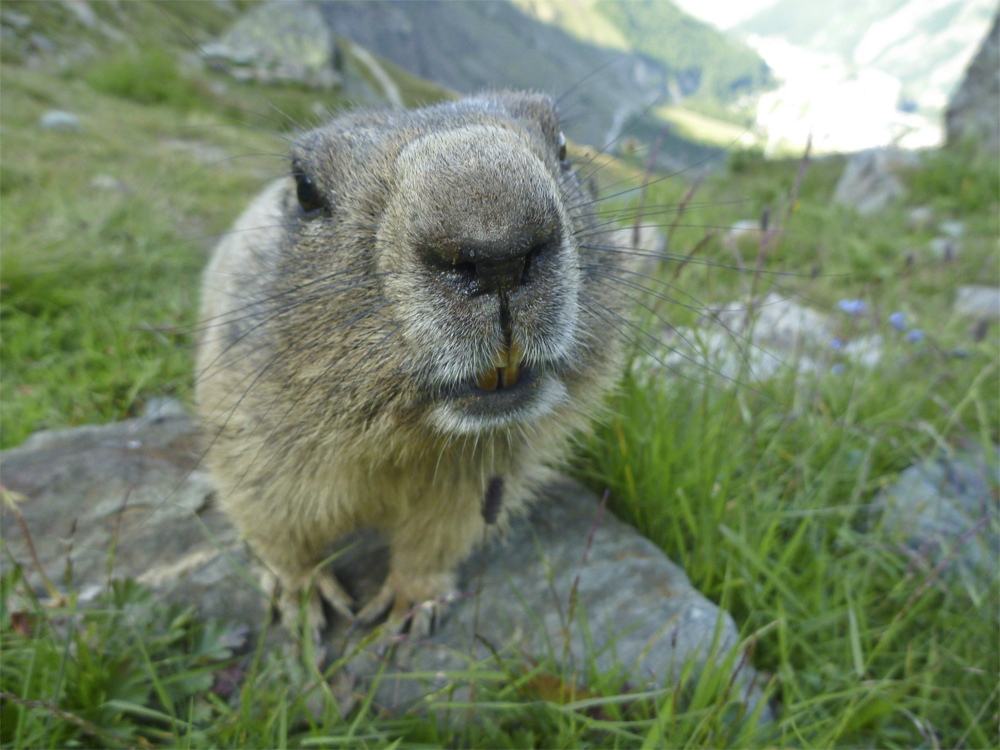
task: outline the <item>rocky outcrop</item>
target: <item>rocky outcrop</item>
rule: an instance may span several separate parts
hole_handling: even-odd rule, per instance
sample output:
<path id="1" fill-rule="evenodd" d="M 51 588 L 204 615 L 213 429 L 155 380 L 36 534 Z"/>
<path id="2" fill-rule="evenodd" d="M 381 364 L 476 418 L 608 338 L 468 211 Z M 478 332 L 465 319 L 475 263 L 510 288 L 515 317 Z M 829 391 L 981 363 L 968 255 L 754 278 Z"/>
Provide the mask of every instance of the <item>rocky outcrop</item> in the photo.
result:
<path id="1" fill-rule="evenodd" d="M 998 12 L 988 33 L 984 39 L 980 48 L 967 69 L 963 80 L 950 102 L 945 114 L 947 143 L 951 145 L 971 143 L 978 152 L 995 156 L 1000 154 L 1000 12 Z"/>
<path id="2" fill-rule="evenodd" d="M 379 677 L 376 698 L 387 709 L 405 709 L 421 702 L 429 692 L 455 681 L 446 672 L 466 669 L 469 661 L 510 657 L 535 662 L 554 657 L 569 674 L 585 674 L 587 665 L 628 671 L 630 686 L 668 685 L 688 662 L 717 662 L 739 646 L 738 632 L 731 617 L 695 590 L 684 572 L 668 560 L 658 548 L 604 510 L 593 494 L 567 479 L 549 489 L 530 520 L 516 524 L 507 538 L 481 550 L 462 568 L 463 595 L 451 604 L 449 616 L 432 639 L 397 644 L 390 667 Z M 247 626 L 254 637 L 260 635 L 271 616 L 270 593 L 260 587 L 251 555 L 213 501 L 210 479 L 198 466 L 202 450 L 196 429 L 181 410 L 159 408 L 150 417 L 114 424 L 35 434 L 25 445 L 0 454 L 6 498 L 14 498 L 23 522 L 5 505 L 2 532 L 6 552 L 25 569 L 28 582 L 43 593 L 43 575 L 77 591 L 80 603 L 93 602 L 113 578 L 135 578 L 164 598 L 197 605 L 201 615 Z M 386 573 L 386 548 L 376 536 L 365 536 L 345 542 L 332 562 L 338 577 L 360 602 L 374 595 Z M 385 663 L 378 648 L 360 648 L 343 667 L 352 683 L 369 684 Z M 761 694 L 753 668 L 737 653 L 733 689 L 754 705 Z M 338 652 L 349 634 L 343 622 L 329 634 L 330 650 Z M 363 634 L 351 634 L 347 653 L 351 653 Z M 467 689 L 459 682 L 455 697 Z"/>
<path id="3" fill-rule="evenodd" d="M 229 30 L 215 42 L 204 47 L 203 54 L 212 64 L 226 69 L 237 78 L 269 83 L 292 81 L 317 88 L 328 88 L 336 85 L 342 80 L 335 66 L 335 41 L 315 4 L 300 2 L 268 2 L 255 5 L 237 20 Z"/>

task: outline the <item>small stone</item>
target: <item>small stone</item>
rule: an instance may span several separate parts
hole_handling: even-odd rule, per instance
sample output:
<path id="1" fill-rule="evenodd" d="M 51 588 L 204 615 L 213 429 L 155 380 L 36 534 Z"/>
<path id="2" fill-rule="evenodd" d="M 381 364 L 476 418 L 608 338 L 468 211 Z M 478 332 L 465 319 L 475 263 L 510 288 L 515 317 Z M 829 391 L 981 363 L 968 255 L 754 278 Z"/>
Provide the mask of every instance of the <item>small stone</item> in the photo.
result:
<path id="1" fill-rule="evenodd" d="M 994 286 L 976 285 L 967 285 L 958 288 L 954 305 L 954 311 L 961 315 L 983 319 L 996 320 L 1000 319 L 1000 288 Z"/>
<path id="2" fill-rule="evenodd" d="M 965 231 L 965 223 L 959 220 L 947 220 L 941 222 L 938 226 L 938 231 L 943 235 L 953 238 L 958 238 L 964 235 Z"/>
<path id="3" fill-rule="evenodd" d="M 928 206 L 917 206 L 908 211 L 906 217 L 906 226 L 911 231 L 926 231 L 931 227 L 934 217 L 934 212 L 932 208 Z"/>
<path id="4" fill-rule="evenodd" d="M 57 49 L 57 45 L 47 37 L 39 33 L 32 33 L 28 38 L 28 45 L 39 52 L 44 53 L 54 53 Z"/>
<path id="5" fill-rule="evenodd" d="M 83 129 L 78 118 L 75 114 L 69 112 L 58 110 L 49 110 L 42 115 L 39 121 L 40 127 L 47 130 L 53 130 L 63 132 L 83 132 Z"/>
<path id="6" fill-rule="evenodd" d="M 751 219 L 744 219 L 733 223 L 729 228 L 725 240 L 728 247 L 736 247 L 745 242 L 749 243 L 755 240 L 760 240 L 764 233 L 759 220 Z"/>
<path id="7" fill-rule="evenodd" d="M 170 418 L 181 418 L 185 417 L 186 413 L 184 406 L 178 399 L 167 397 L 157 397 L 148 400 L 143 413 L 143 417 L 148 420 L 160 420 Z"/>
<path id="8" fill-rule="evenodd" d="M 89 182 L 90 186 L 102 190 L 113 191 L 123 193 L 127 193 L 128 189 L 125 183 L 110 175 L 106 174 L 99 174 L 92 177 Z"/>
<path id="9" fill-rule="evenodd" d="M 927 246 L 934 258 L 945 261 L 951 261 L 960 254 L 962 247 L 961 243 L 956 239 L 950 237 L 938 236 L 931 240 Z"/>

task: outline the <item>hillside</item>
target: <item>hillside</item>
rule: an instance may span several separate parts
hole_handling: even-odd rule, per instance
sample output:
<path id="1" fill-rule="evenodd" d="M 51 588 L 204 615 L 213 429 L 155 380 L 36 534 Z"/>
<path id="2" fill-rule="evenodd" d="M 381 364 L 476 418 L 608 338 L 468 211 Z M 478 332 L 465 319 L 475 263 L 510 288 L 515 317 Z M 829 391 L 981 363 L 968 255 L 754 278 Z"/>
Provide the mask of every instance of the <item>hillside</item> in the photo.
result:
<path id="1" fill-rule="evenodd" d="M 612 21 L 635 50 L 660 62 L 676 74 L 681 94 L 719 103 L 731 103 L 741 95 L 755 93 L 768 85 L 769 79 L 767 66 L 757 53 L 741 42 L 728 38 L 710 26 L 687 15 L 670 3 L 656 0 L 637 0 L 633 2 L 616 2 L 612 0 L 599 0 L 596 7 L 600 13 Z"/>

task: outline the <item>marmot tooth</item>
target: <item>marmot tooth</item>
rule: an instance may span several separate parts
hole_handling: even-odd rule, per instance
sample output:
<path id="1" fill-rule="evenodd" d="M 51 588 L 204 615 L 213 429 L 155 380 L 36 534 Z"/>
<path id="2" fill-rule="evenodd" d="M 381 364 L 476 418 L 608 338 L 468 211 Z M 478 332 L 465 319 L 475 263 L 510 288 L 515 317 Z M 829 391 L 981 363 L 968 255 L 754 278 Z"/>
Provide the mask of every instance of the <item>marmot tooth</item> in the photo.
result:
<path id="1" fill-rule="evenodd" d="M 477 377 L 477 386 L 483 390 L 494 390 L 498 387 L 499 379 L 498 369 L 491 368 L 480 373 Z"/>
<path id="2" fill-rule="evenodd" d="M 517 382 L 519 375 L 519 365 L 515 362 L 512 361 L 509 365 L 502 370 L 502 387 L 506 387 L 513 386 Z"/>

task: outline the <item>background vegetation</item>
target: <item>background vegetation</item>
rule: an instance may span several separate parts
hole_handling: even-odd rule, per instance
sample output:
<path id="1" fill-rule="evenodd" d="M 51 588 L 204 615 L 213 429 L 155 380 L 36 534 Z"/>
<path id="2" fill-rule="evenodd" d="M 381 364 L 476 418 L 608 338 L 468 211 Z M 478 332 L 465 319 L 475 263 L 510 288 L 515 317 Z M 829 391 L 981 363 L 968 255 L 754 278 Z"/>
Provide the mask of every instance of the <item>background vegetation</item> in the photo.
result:
<path id="1" fill-rule="evenodd" d="M 647 364 L 631 368 L 611 405 L 614 416 L 580 444 L 573 470 L 680 564 L 700 590 L 732 612 L 767 683 L 777 718 L 765 726 L 733 713 L 723 672 L 694 675 L 654 693 L 628 696 L 618 675 L 591 674 L 584 694 L 566 686 L 553 664 L 484 664 L 454 678 L 477 683 L 475 706 L 436 697 L 448 719 L 384 715 L 363 696 L 343 715 L 335 692 L 336 670 L 322 676 L 290 656 L 247 648 L 234 624 L 201 622 L 192 611 L 156 605 L 140 587 L 124 583 L 87 611 L 43 608 L 10 566 L 0 589 L 0 741 L 6 747 L 88 746 L 330 746 L 629 747 L 690 746 L 995 747 L 998 725 L 998 581 L 970 582 L 925 559 L 907 554 L 869 505 L 903 468 L 951 446 L 978 446 L 989 453 L 1000 438 L 997 324 L 982 333 L 950 313 L 955 287 L 968 283 L 999 283 L 1000 189 L 994 165 L 972 165 L 959 154 L 930 154 L 909 177 L 910 202 L 966 224 L 963 252 L 947 263 L 924 252 L 932 230 L 908 225 L 902 204 L 867 222 L 829 202 L 842 159 L 813 164 L 790 202 L 799 162 L 766 162 L 753 152 L 737 152 L 685 202 L 692 175 L 676 175 L 649 186 L 641 219 L 670 231 L 672 252 L 691 261 L 666 263 L 647 304 L 674 326 L 695 325 L 708 306 L 771 290 L 835 315 L 843 297 L 867 302 L 864 317 L 836 317 L 842 338 L 879 333 L 885 342 L 883 362 L 869 369 L 835 355 L 812 377 L 748 385 L 745 378 L 675 377 Z M 61 51 L 44 56 L 5 39 L 0 85 L 4 155 L 0 200 L 3 446 L 17 445 L 34 430 L 114 420 L 138 413 L 156 395 L 190 398 L 192 332 L 199 274 L 210 248 L 255 191 L 284 170 L 284 135 L 347 99 L 293 88 L 254 89 L 200 68 L 190 57 L 192 47 L 231 18 L 223 8 L 209 3 L 93 5 L 101 20 L 128 40 L 80 28 L 63 5 L 36 3 L 17 6 Z M 763 255 L 759 241 L 743 245 L 738 262 L 721 229 L 759 215 L 789 218 Z M 82 133 L 42 130 L 38 118 L 52 108 L 76 113 Z M 632 163 L 612 164 L 597 173 L 613 196 L 617 180 L 642 174 L 643 152 Z M 911 344 L 886 321 L 900 310 L 924 338 Z M 648 314 L 649 337 L 661 338 L 664 323 Z M 640 200 L 634 192 L 606 205 L 626 208 Z M 653 340 L 636 332 L 638 359 Z"/>

